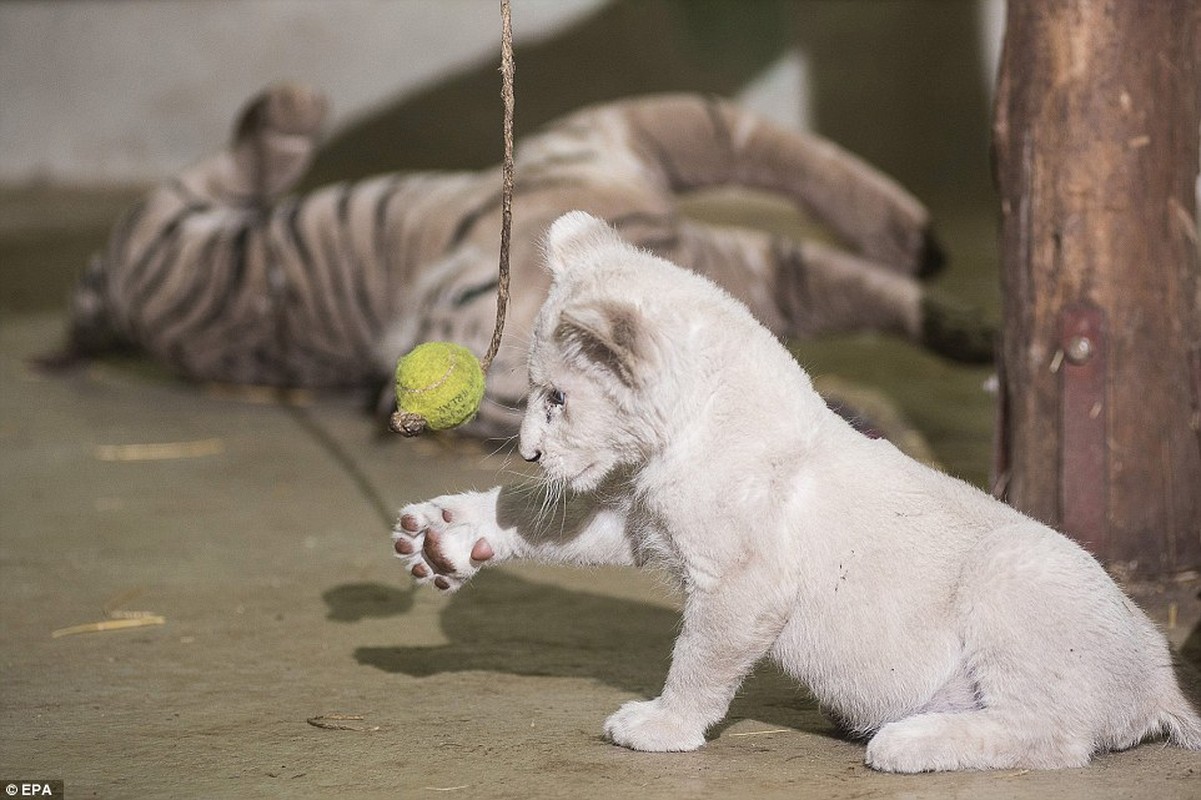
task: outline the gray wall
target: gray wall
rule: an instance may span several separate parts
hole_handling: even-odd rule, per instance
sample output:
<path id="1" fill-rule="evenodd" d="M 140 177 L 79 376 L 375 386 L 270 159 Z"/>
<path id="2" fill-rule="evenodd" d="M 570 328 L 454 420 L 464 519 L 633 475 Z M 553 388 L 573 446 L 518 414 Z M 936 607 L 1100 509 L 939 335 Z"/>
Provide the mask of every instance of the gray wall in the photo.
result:
<path id="1" fill-rule="evenodd" d="M 0 3 L 0 182 L 84 184 L 154 181 L 208 152 L 226 138 L 233 115 L 248 96 L 271 81 L 297 80 L 325 88 L 333 99 L 333 129 L 386 130 L 376 119 L 393 107 L 410 114 L 431 108 L 422 98 L 451 86 L 437 114 L 440 125 L 457 116 L 478 130 L 499 117 L 490 105 L 499 31 L 498 0 L 9 0 Z M 787 125 L 817 126 L 809 52 L 816 50 L 828 75 L 832 49 L 808 40 L 805 20 L 823 20 L 834 6 L 858 6 L 870 15 L 877 0 L 837 3 L 775 0 L 776 18 L 767 1 L 711 0 L 642 3 L 607 0 L 513 0 L 517 45 L 533 55 L 524 74 L 518 57 L 519 130 L 562 111 L 577 88 L 583 102 L 627 90 L 691 88 L 733 96 Z M 546 67 L 540 42 L 550 41 L 595 17 L 597 34 L 612 44 L 612 62 L 589 50 L 576 67 Z M 990 83 L 1004 0 L 939 0 L 924 7 L 927 18 L 949 8 L 970 6 L 983 44 L 983 84 Z M 698 41 L 696 52 L 665 58 L 662 85 L 656 83 L 657 64 L 632 63 L 655 45 L 638 39 L 668 39 L 678 27 L 686 50 Z M 432 145 L 393 126 L 381 140 L 406 148 L 426 147 L 430 163 L 454 165 L 455 156 Z M 548 79 L 564 82 L 553 103 L 527 93 L 523 116 L 520 91 L 546 85 Z M 480 90 L 455 92 L 457 74 L 482 76 Z M 357 166 L 334 157 L 319 177 L 335 177 Z M 554 64 L 572 59 L 575 40 L 568 36 Z M 590 98 L 590 75 L 610 82 Z M 842 57 L 849 61 L 872 59 L 850 47 Z M 382 160 L 360 162 L 365 171 L 392 165 Z M 464 141 L 486 163 L 494 155 Z"/>
<path id="2" fill-rule="evenodd" d="M 334 100 L 335 124 L 352 120 L 383 98 L 410 91 L 450 71 L 463 68 L 496 54 L 499 37 L 499 3 L 476 0 L 216 0 L 81 0 L 46 2 L 24 0 L 0 3 L 0 181 L 42 179 L 81 182 L 150 179 L 174 169 L 205 152 L 227 135 L 231 118 L 244 99 L 265 84 L 287 78 L 324 87 Z M 516 36 L 525 41 L 550 33 L 602 4 L 602 0 L 517 0 Z"/>

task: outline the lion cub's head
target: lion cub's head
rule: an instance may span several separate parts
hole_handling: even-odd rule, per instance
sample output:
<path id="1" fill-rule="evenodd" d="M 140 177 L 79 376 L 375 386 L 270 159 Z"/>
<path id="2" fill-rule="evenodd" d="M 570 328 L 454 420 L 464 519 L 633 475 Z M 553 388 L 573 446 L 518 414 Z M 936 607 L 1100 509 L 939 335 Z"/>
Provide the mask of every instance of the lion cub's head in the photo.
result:
<path id="1" fill-rule="evenodd" d="M 519 452 L 528 461 L 539 461 L 548 477 L 583 492 L 594 488 L 618 466 L 638 464 L 655 449 L 663 428 L 661 423 L 673 386 L 662 343 L 670 340 L 674 317 L 662 306 L 681 270 L 625 242 L 606 223 L 583 212 L 571 212 L 559 218 L 548 231 L 545 247 L 547 265 L 552 274 L 552 287 L 536 321 L 528 359 L 529 398 L 520 434 Z"/>

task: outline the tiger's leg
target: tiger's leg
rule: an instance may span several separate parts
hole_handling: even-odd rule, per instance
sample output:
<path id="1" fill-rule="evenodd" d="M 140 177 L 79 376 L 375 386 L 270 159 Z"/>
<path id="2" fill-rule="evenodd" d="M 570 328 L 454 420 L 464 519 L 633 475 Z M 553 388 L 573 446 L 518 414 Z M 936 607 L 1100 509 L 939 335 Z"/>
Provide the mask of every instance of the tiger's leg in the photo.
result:
<path id="1" fill-rule="evenodd" d="M 932 232 L 929 210 L 903 186 L 859 157 L 823 137 L 779 126 L 731 102 L 695 96 L 680 95 L 633 99 L 581 113 L 594 118 L 578 120 L 590 127 L 622 128 L 622 136 L 610 139 L 627 142 L 630 157 L 643 165 L 642 173 L 675 194 L 706 187 L 738 186 L 769 191 L 790 199 L 797 207 L 838 234 L 848 247 L 896 273 L 929 277 L 943 265 L 942 251 Z"/>
<path id="2" fill-rule="evenodd" d="M 291 189 L 308 168 L 319 143 L 319 137 L 328 109 L 326 97 L 314 89 L 298 84 L 280 84 L 269 87 L 249 100 L 236 119 L 231 140 L 227 148 L 181 174 L 177 182 L 198 199 L 224 204 L 243 206 L 264 205 Z"/>
<path id="3" fill-rule="evenodd" d="M 815 241 L 797 242 L 757 231 L 684 222 L 672 250 L 665 255 L 710 277 L 749 306 L 759 319 L 778 335 L 806 338 L 821 334 L 868 330 L 894 333 L 950 359 L 968 362 L 986 362 L 992 360 L 994 330 L 967 306 L 933 292 L 919 281 L 873 261 Z"/>

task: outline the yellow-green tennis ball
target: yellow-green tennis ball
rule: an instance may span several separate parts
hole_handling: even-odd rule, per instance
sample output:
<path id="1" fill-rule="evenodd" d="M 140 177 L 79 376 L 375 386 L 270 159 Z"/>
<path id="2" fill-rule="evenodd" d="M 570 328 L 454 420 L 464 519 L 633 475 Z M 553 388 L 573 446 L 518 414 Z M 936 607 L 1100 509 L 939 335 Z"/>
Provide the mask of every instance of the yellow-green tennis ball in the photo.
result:
<path id="1" fill-rule="evenodd" d="M 426 427 L 432 430 L 446 430 L 466 422 L 476 414 L 484 394 L 485 376 L 479 361 L 471 351 L 461 345 L 445 342 L 428 342 L 418 346 L 398 362 L 396 373 L 397 404 L 400 411 L 423 419 Z"/>

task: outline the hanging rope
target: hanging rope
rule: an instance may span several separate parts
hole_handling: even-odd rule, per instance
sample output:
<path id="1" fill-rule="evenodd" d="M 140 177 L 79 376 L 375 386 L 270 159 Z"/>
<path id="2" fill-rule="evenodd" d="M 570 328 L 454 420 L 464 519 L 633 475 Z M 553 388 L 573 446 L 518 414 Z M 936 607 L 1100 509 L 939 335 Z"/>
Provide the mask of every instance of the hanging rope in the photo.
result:
<path id="1" fill-rule="evenodd" d="M 482 369 L 487 372 L 500 346 L 509 298 L 509 274 L 512 203 L 514 185 L 513 124 L 515 100 L 514 95 L 514 76 L 515 68 L 513 56 L 510 0 L 501 0 L 502 31 L 501 50 L 502 99 L 504 107 L 503 128 L 504 153 L 502 166 L 501 227 L 496 321 L 491 341 L 487 350 L 481 361 Z"/>
<path id="2" fill-rule="evenodd" d="M 398 361 L 396 375 L 397 411 L 390 417 L 389 426 L 393 431 L 408 436 L 415 436 L 428 429 L 443 430 L 462 424 L 475 416 L 483 399 L 486 373 L 499 350 L 509 298 L 509 285 L 512 197 L 514 189 L 513 125 L 514 105 L 514 66 L 512 43 L 510 0 L 501 0 L 502 33 L 501 40 L 501 57 L 504 155 L 502 167 L 501 209 L 502 213 L 496 317 L 493 335 L 484 357 L 479 360 L 463 345 L 447 342 L 429 342 L 419 345 Z"/>

